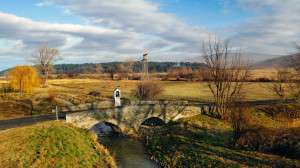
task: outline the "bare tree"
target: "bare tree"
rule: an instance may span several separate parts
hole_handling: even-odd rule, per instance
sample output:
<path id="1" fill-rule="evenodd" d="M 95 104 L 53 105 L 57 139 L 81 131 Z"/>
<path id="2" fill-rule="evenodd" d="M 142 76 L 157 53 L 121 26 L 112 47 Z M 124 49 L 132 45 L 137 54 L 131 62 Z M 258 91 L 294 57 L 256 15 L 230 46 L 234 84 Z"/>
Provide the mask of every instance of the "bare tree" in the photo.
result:
<path id="1" fill-rule="evenodd" d="M 127 72 L 126 78 L 128 81 L 130 73 L 134 72 L 133 71 L 133 67 L 134 61 L 132 60 L 126 60 L 125 63 L 126 72 Z"/>
<path id="2" fill-rule="evenodd" d="M 293 42 L 292 45 L 298 50 L 294 57 L 291 58 L 290 65 L 295 71 L 297 74 L 298 75 L 300 75 L 300 44 L 298 44 L 295 42 Z"/>
<path id="3" fill-rule="evenodd" d="M 276 70 L 271 77 L 273 82 L 265 83 L 263 83 L 263 86 L 270 90 L 274 93 L 279 97 L 280 105 L 285 114 L 286 112 L 286 108 L 285 106 L 287 94 L 288 89 L 286 84 L 290 78 L 291 74 L 290 73 L 286 67 L 277 67 Z"/>
<path id="4" fill-rule="evenodd" d="M 286 58 L 286 60 L 281 63 L 278 64 L 275 71 L 272 76 L 272 80 L 273 82 L 268 83 L 264 83 L 263 86 L 264 86 L 270 90 L 278 96 L 280 103 L 280 107 L 282 111 L 285 115 L 287 117 L 291 117 L 295 116 L 291 113 L 291 111 L 287 109 L 286 100 L 289 95 L 293 97 L 299 104 L 300 100 L 300 46 L 296 43 L 295 42 L 291 44 L 299 51 L 299 52 Z"/>
<path id="5" fill-rule="evenodd" d="M 59 60 L 60 60 L 64 59 L 59 55 L 59 50 L 55 48 L 50 48 L 49 46 L 45 45 L 41 45 L 31 54 L 32 58 L 30 59 L 28 59 L 28 61 L 34 63 L 36 66 L 39 72 L 42 77 L 42 83 L 45 84 L 48 78 L 49 72 L 52 72 L 56 70 L 53 68 L 53 64 Z"/>
<path id="6" fill-rule="evenodd" d="M 124 64 L 118 64 L 116 67 L 116 72 L 118 73 L 119 77 L 120 80 L 125 77 L 125 74 L 127 69 Z"/>
<path id="7" fill-rule="evenodd" d="M 300 103 L 300 44 L 298 44 L 295 42 L 293 42 L 292 45 L 298 50 L 295 56 L 291 57 L 287 60 L 288 64 L 288 67 L 292 69 L 291 72 L 291 74 L 289 80 L 289 86 L 288 86 L 291 93 L 291 94 L 295 100 L 299 103 Z"/>
<path id="8" fill-rule="evenodd" d="M 214 97 L 214 101 L 216 104 L 216 116 L 225 119 L 230 119 L 230 108 L 231 104 L 237 102 L 237 99 L 243 98 L 243 90 L 247 80 L 250 76 L 252 66 L 249 62 L 243 61 L 241 52 L 237 53 L 231 59 L 229 55 L 231 51 L 228 40 L 223 41 L 217 40 L 212 41 L 210 39 L 207 45 L 203 43 L 201 50 L 202 55 L 208 67 L 204 70 L 203 74 L 205 78 L 209 88 Z"/>
<path id="9" fill-rule="evenodd" d="M 97 72 L 99 79 L 101 76 L 102 71 L 103 73 L 103 68 L 101 64 L 96 64 L 96 74 Z"/>
<path id="10" fill-rule="evenodd" d="M 115 72 L 116 74 L 116 69 L 110 66 L 110 68 L 109 66 L 106 70 L 110 75 L 110 77 L 113 81 L 114 77 Z"/>

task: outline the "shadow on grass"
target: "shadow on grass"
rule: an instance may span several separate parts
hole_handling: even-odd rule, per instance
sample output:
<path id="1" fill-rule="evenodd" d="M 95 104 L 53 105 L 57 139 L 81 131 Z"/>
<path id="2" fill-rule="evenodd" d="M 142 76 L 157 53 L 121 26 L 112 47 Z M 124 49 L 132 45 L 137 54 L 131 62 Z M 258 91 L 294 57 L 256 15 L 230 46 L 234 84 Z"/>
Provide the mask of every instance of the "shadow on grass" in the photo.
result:
<path id="1" fill-rule="evenodd" d="M 171 123 L 164 127 L 153 129 L 150 139 L 147 145 L 155 159 L 159 161 L 162 166 L 181 167 L 258 167 L 295 167 L 299 166 L 299 161 L 290 159 L 286 159 L 279 156 L 266 154 L 257 152 L 246 151 L 235 148 L 229 143 L 232 133 L 233 132 L 229 129 L 218 130 L 218 128 L 208 128 L 204 126 L 197 126 L 191 122 L 185 122 L 183 121 L 179 122 Z"/>

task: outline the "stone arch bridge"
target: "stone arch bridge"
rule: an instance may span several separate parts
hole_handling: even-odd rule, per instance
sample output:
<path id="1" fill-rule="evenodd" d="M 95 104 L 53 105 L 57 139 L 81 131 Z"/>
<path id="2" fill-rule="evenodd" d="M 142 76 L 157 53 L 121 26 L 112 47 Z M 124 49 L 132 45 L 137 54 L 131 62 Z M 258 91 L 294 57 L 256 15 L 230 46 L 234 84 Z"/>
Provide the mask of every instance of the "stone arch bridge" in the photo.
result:
<path id="1" fill-rule="evenodd" d="M 203 107 L 199 106 L 191 106 L 186 104 L 184 105 L 176 105 L 172 104 L 148 104 L 128 105 L 124 106 L 99 109 L 88 110 L 75 113 L 71 113 L 66 115 L 66 120 L 68 123 L 72 123 L 79 127 L 91 130 L 90 129 L 94 126 L 102 122 L 107 122 L 115 125 L 119 127 L 124 134 L 132 134 L 136 133 L 143 122 L 150 118 L 156 117 L 160 119 L 166 123 L 177 120 L 181 118 L 189 117 L 201 114 Z"/>

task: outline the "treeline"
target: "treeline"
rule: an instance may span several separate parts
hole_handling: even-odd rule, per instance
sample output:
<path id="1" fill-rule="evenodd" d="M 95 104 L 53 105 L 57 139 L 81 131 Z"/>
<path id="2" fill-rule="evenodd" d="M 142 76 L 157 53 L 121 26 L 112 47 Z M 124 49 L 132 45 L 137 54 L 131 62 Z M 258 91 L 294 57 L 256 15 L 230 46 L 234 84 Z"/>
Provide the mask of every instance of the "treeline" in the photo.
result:
<path id="1" fill-rule="evenodd" d="M 206 64 L 202 63 L 198 63 L 180 62 L 181 63 L 173 62 L 148 62 L 148 68 L 149 72 L 167 72 L 167 70 L 172 69 L 176 70 L 181 68 L 184 67 L 188 69 L 193 69 L 193 70 L 201 68 L 206 67 Z M 56 70 L 55 74 L 65 74 L 69 73 L 78 74 L 84 74 L 93 73 L 91 74 L 97 73 L 97 64 L 95 63 L 85 63 L 83 64 L 60 64 L 54 65 L 55 70 Z M 101 63 L 101 67 L 103 68 L 103 73 L 109 73 L 110 69 L 112 68 L 118 71 L 119 65 L 121 65 L 125 63 L 123 62 L 110 62 L 108 63 Z M 134 61 L 132 68 L 132 72 L 135 73 L 141 72 L 142 63 L 138 61 L 136 61 L 135 63 Z"/>

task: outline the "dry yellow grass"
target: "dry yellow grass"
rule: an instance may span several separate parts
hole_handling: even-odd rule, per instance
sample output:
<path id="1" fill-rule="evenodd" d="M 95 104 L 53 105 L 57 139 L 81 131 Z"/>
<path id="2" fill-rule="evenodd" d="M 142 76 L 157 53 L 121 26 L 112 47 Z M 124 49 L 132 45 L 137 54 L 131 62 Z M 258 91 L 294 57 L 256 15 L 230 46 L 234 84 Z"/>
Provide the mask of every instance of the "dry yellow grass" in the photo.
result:
<path id="1" fill-rule="evenodd" d="M 273 78 L 275 71 L 276 73 L 276 68 L 274 67 L 270 68 L 266 68 L 254 69 L 252 71 L 252 75 L 253 79 L 265 78 L 272 79 L 272 76 Z M 291 69 L 289 69 L 289 71 L 294 71 Z"/>
<path id="2" fill-rule="evenodd" d="M 131 93 L 131 89 L 132 91 L 140 81 L 136 80 L 120 80 L 78 79 L 51 79 L 47 81 L 47 87 L 36 88 L 31 98 L 37 99 L 42 98 L 49 97 L 49 92 L 55 92 L 58 96 L 60 98 L 73 101 L 74 98 L 80 100 L 76 103 L 82 103 L 102 100 L 108 99 L 112 99 L 113 91 L 115 88 L 119 88 L 122 93 L 122 98 L 130 99 L 134 99 Z M 171 81 L 163 81 L 164 90 L 162 94 L 157 99 L 165 99 L 176 100 L 181 99 L 193 101 L 208 102 L 213 102 L 213 97 L 210 91 L 205 82 L 193 82 Z M 254 82 L 250 82 L 246 87 L 246 91 L 245 93 L 247 101 L 251 101 L 272 100 L 277 99 L 276 95 L 271 91 L 264 87 L 263 87 L 262 83 Z M 253 72 L 253 78 L 255 79 L 263 77 L 270 77 L 275 70 L 276 69 L 254 69 Z M 97 97 L 93 97 L 88 95 L 92 91 L 96 91 L 101 93 L 101 96 Z M 5 78 L 1 76 L 0 81 L 0 87 L 6 82 Z"/>
<path id="3" fill-rule="evenodd" d="M 300 118 L 295 119 L 291 120 L 290 124 L 289 122 L 288 124 L 288 128 L 300 128 Z"/>
<path id="4" fill-rule="evenodd" d="M 253 79 L 264 78 L 271 78 L 271 77 L 276 70 L 275 68 L 262 68 L 260 69 L 256 69 L 252 70 Z"/>
<path id="5" fill-rule="evenodd" d="M 39 88 L 35 90 L 35 95 L 48 95 L 50 91 L 55 91 L 59 97 L 67 99 L 77 96 L 83 96 L 87 94 L 92 91 L 98 91 L 102 94 L 102 98 L 111 99 L 114 88 L 118 88 L 122 91 L 122 98 L 133 99 L 135 98 L 131 95 L 131 90 L 135 88 L 139 81 L 125 80 L 108 80 L 86 79 L 57 79 L 53 80 L 48 80 L 48 87 L 44 88 Z M 211 93 L 205 82 L 180 82 L 176 81 L 166 82 L 162 82 L 164 87 L 164 91 L 157 99 L 172 99 L 176 100 L 180 99 L 197 101 L 206 102 L 211 102 L 213 98 Z M 264 87 L 261 83 L 255 82 L 251 82 L 246 87 L 246 100 L 249 101 L 272 100 L 277 99 L 273 92 Z"/>

